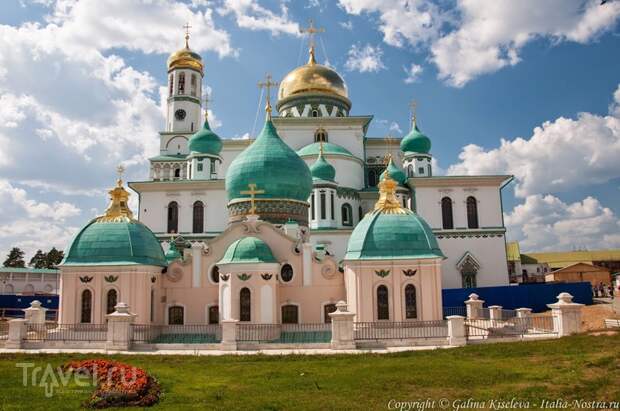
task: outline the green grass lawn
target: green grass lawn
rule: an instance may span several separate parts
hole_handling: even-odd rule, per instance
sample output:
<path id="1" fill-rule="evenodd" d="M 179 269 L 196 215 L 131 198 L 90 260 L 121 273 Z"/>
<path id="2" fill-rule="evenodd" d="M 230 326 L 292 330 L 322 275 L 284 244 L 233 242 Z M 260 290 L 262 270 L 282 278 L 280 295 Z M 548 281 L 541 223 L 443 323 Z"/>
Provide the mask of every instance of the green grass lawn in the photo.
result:
<path id="1" fill-rule="evenodd" d="M 533 407 L 543 399 L 620 401 L 620 336 L 589 336 L 583 335 L 557 340 L 521 343 L 504 343 L 470 346 L 464 348 L 379 355 L 289 356 L 225 356 L 221 357 L 193 356 L 109 356 L 114 359 L 142 367 L 159 379 L 164 393 L 161 402 L 153 409 L 264 409 L 271 410 L 336 409 L 388 409 L 389 400 L 409 401 L 447 398 L 451 400 L 472 398 L 480 401 L 494 399 L 517 399 L 531 402 Z M 42 387 L 23 387 L 22 382 L 22 369 L 15 367 L 18 362 L 59 365 L 71 359 L 102 358 L 102 355 L 56 355 L 0 354 L 0 409 L 75 410 L 89 396 L 91 389 L 72 385 L 58 389 L 51 398 L 46 398 Z"/>

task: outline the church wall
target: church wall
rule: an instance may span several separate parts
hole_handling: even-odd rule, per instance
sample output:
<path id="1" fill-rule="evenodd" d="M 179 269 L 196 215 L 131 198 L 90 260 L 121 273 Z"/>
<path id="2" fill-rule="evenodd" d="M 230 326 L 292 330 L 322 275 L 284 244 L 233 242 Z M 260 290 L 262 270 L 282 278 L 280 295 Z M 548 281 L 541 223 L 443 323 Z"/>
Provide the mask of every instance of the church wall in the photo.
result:
<path id="1" fill-rule="evenodd" d="M 349 124 L 340 126 L 332 125 L 328 126 L 322 124 L 319 118 L 314 125 L 301 124 L 297 126 L 280 126 L 277 130 L 281 138 L 295 151 L 315 142 L 314 135 L 317 129 L 322 126 L 328 132 L 328 141 L 341 146 L 347 149 L 356 157 L 362 159 L 364 158 L 363 140 L 363 130 L 361 127 Z"/>
<path id="2" fill-rule="evenodd" d="M 341 261 L 346 253 L 347 244 L 352 231 L 353 230 L 347 229 L 348 230 L 337 231 L 335 230 L 329 233 L 315 232 L 317 231 L 311 233 L 310 242 L 314 244 L 325 244 L 327 249 L 334 257 L 336 261 Z"/>

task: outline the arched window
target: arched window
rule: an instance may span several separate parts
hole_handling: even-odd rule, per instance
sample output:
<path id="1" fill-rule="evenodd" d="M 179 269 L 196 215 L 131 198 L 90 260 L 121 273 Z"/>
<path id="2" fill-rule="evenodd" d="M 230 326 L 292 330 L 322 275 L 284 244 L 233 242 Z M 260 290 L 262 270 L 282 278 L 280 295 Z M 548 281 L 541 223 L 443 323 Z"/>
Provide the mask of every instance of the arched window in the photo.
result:
<path id="1" fill-rule="evenodd" d="M 11 284 L 6 284 L 4 290 L 5 294 L 13 294 L 14 292 L 14 286 Z"/>
<path id="2" fill-rule="evenodd" d="M 288 282 L 292 280 L 294 272 L 292 266 L 289 264 L 284 264 L 281 269 L 280 276 L 283 282 Z"/>
<path id="3" fill-rule="evenodd" d="M 281 313 L 282 321 L 281 319 L 282 324 L 297 324 L 299 320 L 298 317 L 298 306 L 296 305 L 289 304 L 281 306 Z"/>
<path id="4" fill-rule="evenodd" d="M 416 290 L 415 286 L 409 283 L 405 288 L 404 292 L 405 302 L 405 319 L 413 319 L 417 318 L 417 309 Z"/>
<path id="5" fill-rule="evenodd" d="M 167 218 L 167 233 L 178 233 L 178 205 L 175 201 L 168 203 Z"/>
<path id="6" fill-rule="evenodd" d="M 246 287 L 245 287 L 240 290 L 240 304 L 239 321 L 251 321 L 251 294 L 250 290 Z"/>
<path id="7" fill-rule="evenodd" d="M 180 306 L 172 306 L 168 308 L 168 324 L 171 325 L 183 325 L 184 323 L 184 307 Z"/>
<path id="8" fill-rule="evenodd" d="M 346 203 L 344 204 L 343 204 L 341 208 L 342 220 L 342 224 L 345 226 L 352 226 L 352 208 L 350 204 Z"/>
<path id="9" fill-rule="evenodd" d="M 208 308 L 208 323 L 211 324 L 218 324 L 219 322 L 219 306 L 215 305 Z"/>
<path id="10" fill-rule="evenodd" d="M 81 297 L 81 318 L 80 323 L 91 323 L 92 309 L 92 294 L 90 290 L 87 289 L 82 292 Z"/>
<path id="11" fill-rule="evenodd" d="M 407 173 L 408 177 L 414 177 L 414 168 L 412 164 L 409 164 L 407 167 Z"/>
<path id="12" fill-rule="evenodd" d="M 174 171 L 174 177 L 176 178 L 180 178 L 181 176 L 181 169 L 179 168 L 175 168 Z"/>
<path id="13" fill-rule="evenodd" d="M 476 278 L 477 274 L 477 268 L 471 261 L 466 261 L 461 268 L 462 284 L 463 288 L 473 288 L 477 286 L 477 282 Z M 522 270 L 525 271 L 525 275 L 527 278 L 527 270 Z"/>
<path id="14" fill-rule="evenodd" d="M 315 208 L 316 210 L 315 203 L 315 196 L 314 192 L 311 196 L 310 204 L 311 212 L 311 219 L 314 220 L 316 219 L 316 213 Z"/>
<path id="15" fill-rule="evenodd" d="M 173 92 L 173 83 L 174 79 L 173 74 L 170 74 L 169 77 L 169 96 L 171 96 Z"/>
<path id="16" fill-rule="evenodd" d="M 314 137 L 314 141 L 317 142 L 327 142 L 328 140 L 328 136 L 327 131 L 322 128 L 320 128 L 316 130 Z"/>
<path id="17" fill-rule="evenodd" d="M 324 322 L 327 323 L 331 323 L 331 317 L 328 315 L 331 313 L 335 312 L 336 310 L 337 309 L 335 304 L 326 304 L 323 309 L 324 317 Z"/>
<path id="18" fill-rule="evenodd" d="M 214 265 L 211 271 L 211 280 L 215 283 L 219 283 L 219 267 Z"/>
<path id="19" fill-rule="evenodd" d="M 478 228 L 479 226 L 478 220 L 477 201 L 475 197 L 469 196 L 466 201 L 467 213 L 468 228 Z"/>
<path id="20" fill-rule="evenodd" d="M 369 170 L 368 173 L 368 185 L 371 187 L 373 187 L 377 185 L 377 180 L 376 171 L 374 170 Z"/>
<path id="21" fill-rule="evenodd" d="M 27 295 L 34 295 L 35 291 L 34 286 L 31 284 L 26 284 L 23 289 L 22 292 L 22 294 Z"/>
<path id="22" fill-rule="evenodd" d="M 178 94 L 184 94 L 185 90 L 185 73 L 181 72 L 179 75 L 178 80 Z"/>
<path id="23" fill-rule="evenodd" d="M 106 314 L 110 314 L 114 312 L 115 311 L 115 307 L 117 304 L 118 297 L 117 292 L 115 289 L 111 289 L 107 291 L 106 300 Z"/>
<path id="24" fill-rule="evenodd" d="M 191 76 L 190 87 L 191 85 L 190 91 L 191 89 L 191 94 L 192 96 L 196 96 L 197 83 L 195 74 L 192 74 Z"/>
<path id="25" fill-rule="evenodd" d="M 319 111 L 315 109 L 313 111 L 312 109 L 311 116 L 314 117 L 319 117 Z"/>
<path id="26" fill-rule="evenodd" d="M 361 206 L 358 207 L 358 212 L 359 220 L 360 222 L 363 218 L 363 211 Z"/>
<path id="27" fill-rule="evenodd" d="M 335 218 L 335 202 L 334 191 L 331 191 L 330 194 L 330 219 L 334 220 Z"/>
<path id="28" fill-rule="evenodd" d="M 441 199 L 442 219 L 443 229 L 454 229 L 453 218 L 452 205 L 452 201 L 449 197 L 445 197 Z"/>
<path id="29" fill-rule="evenodd" d="M 200 201 L 196 201 L 193 205 L 193 233 L 202 233 L 204 230 L 204 204 Z"/>
<path id="30" fill-rule="evenodd" d="M 377 320 L 389 320 L 389 299 L 388 290 L 385 285 L 380 285 L 377 289 Z"/>

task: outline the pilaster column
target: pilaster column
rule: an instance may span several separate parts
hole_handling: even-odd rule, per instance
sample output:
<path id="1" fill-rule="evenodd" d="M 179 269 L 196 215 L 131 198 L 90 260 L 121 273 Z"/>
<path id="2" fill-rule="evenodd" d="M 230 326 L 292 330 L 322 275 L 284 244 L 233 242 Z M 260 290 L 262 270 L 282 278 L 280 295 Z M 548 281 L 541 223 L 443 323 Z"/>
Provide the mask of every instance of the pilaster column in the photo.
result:
<path id="1" fill-rule="evenodd" d="M 470 319 L 477 319 L 481 317 L 481 310 L 484 304 L 484 300 L 480 300 L 478 295 L 474 293 L 469 295 L 469 299 L 464 302 L 466 306 L 467 318 Z"/>
<path id="2" fill-rule="evenodd" d="M 115 311 L 112 313 L 105 316 L 108 322 L 107 327 L 107 333 L 106 350 L 117 350 L 128 351 L 131 347 L 131 342 L 133 335 L 133 330 L 132 326 L 137 314 L 129 313 L 129 307 L 126 303 L 120 302 L 115 307 Z"/>
<path id="3" fill-rule="evenodd" d="M 332 333 L 331 348 L 336 350 L 355 349 L 356 347 L 354 339 L 354 325 L 353 320 L 355 313 L 347 311 L 347 304 L 343 301 L 339 301 L 336 305 L 337 310 L 333 313 L 329 313 L 332 323 Z"/>
<path id="4" fill-rule="evenodd" d="M 531 316 L 532 310 L 531 308 L 518 308 L 517 310 L 516 308 L 517 317 L 520 318 L 527 318 Z"/>
<path id="5" fill-rule="evenodd" d="M 202 254 L 203 246 L 202 242 L 195 242 L 191 244 L 192 256 L 192 287 L 196 288 L 200 286 L 201 274 L 202 270 L 201 262 L 202 264 Z"/>
<path id="6" fill-rule="evenodd" d="M 22 347 L 22 342 L 26 335 L 26 326 L 27 320 L 23 319 L 14 319 L 9 321 L 9 331 L 7 340 L 5 344 L 5 348 L 18 349 Z"/>
<path id="7" fill-rule="evenodd" d="M 466 334 L 465 317 L 457 315 L 447 316 L 446 319 L 448 322 L 448 337 L 449 345 L 454 346 L 462 346 L 466 345 Z"/>
<path id="8" fill-rule="evenodd" d="M 502 318 L 502 306 L 497 305 L 493 305 L 488 307 L 489 311 L 489 316 L 490 320 L 501 320 Z"/>
<path id="9" fill-rule="evenodd" d="M 573 303 L 573 296 L 568 293 L 564 292 L 557 296 L 558 300 L 556 303 L 548 304 L 548 307 L 552 309 L 554 325 L 554 330 L 558 335 L 558 337 L 566 336 L 577 333 L 581 331 L 581 317 L 583 304 Z"/>
<path id="10" fill-rule="evenodd" d="M 227 351 L 236 351 L 237 349 L 236 333 L 238 320 L 234 319 L 230 319 L 228 320 L 223 320 L 220 322 L 222 329 L 222 336 L 220 346 L 222 350 Z"/>

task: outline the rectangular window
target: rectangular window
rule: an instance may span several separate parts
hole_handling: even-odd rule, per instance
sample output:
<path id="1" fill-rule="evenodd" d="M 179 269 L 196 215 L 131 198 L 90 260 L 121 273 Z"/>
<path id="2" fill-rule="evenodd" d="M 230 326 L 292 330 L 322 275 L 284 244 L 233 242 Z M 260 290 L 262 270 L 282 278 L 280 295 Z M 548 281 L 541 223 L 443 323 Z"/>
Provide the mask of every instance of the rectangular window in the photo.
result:
<path id="1" fill-rule="evenodd" d="M 179 74 L 178 85 L 178 94 L 184 94 L 185 86 L 185 73 L 181 73 Z"/>
<path id="2" fill-rule="evenodd" d="M 315 196 L 313 193 L 311 196 L 310 207 L 311 205 L 311 219 L 314 220 L 315 220 Z"/>
<path id="3" fill-rule="evenodd" d="M 330 217 L 333 221 L 335 218 L 335 212 L 334 193 L 333 190 L 330 194 L 330 210 L 331 212 Z"/>
<path id="4" fill-rule="evenodd" d="M 197 166 L 197 171 L 201 172 L 202 170 L 203 172 L 203 165 L 202 163 L 198 163 Z"/>
<path id="5" fill-rule="evenodd" d="M 215 164 L 215 160 L 211 160 L 210 163 L 210 170 L 211 174 L 215 174 L 216 173 Z"/>
<path id="6" fill-rule="evenodd" d="M 320 211 L 321 219 L 325 219 L 326 217 L 326 199 L 325 192 L 322 191 L 320 194 Z"/>
<path id="7" fill-rule="evenodd" d="M 192 96 L 196 96 L 196 84 L 197 84 L 196 80 L 196 76 L 197 75 L 193 74 L 191 76 L 191 94 Z"/>
<path id="8" fill-rule="evenodd" d="M 424 167 L 419 167 L 419 174 L 424 174 Z"/>

